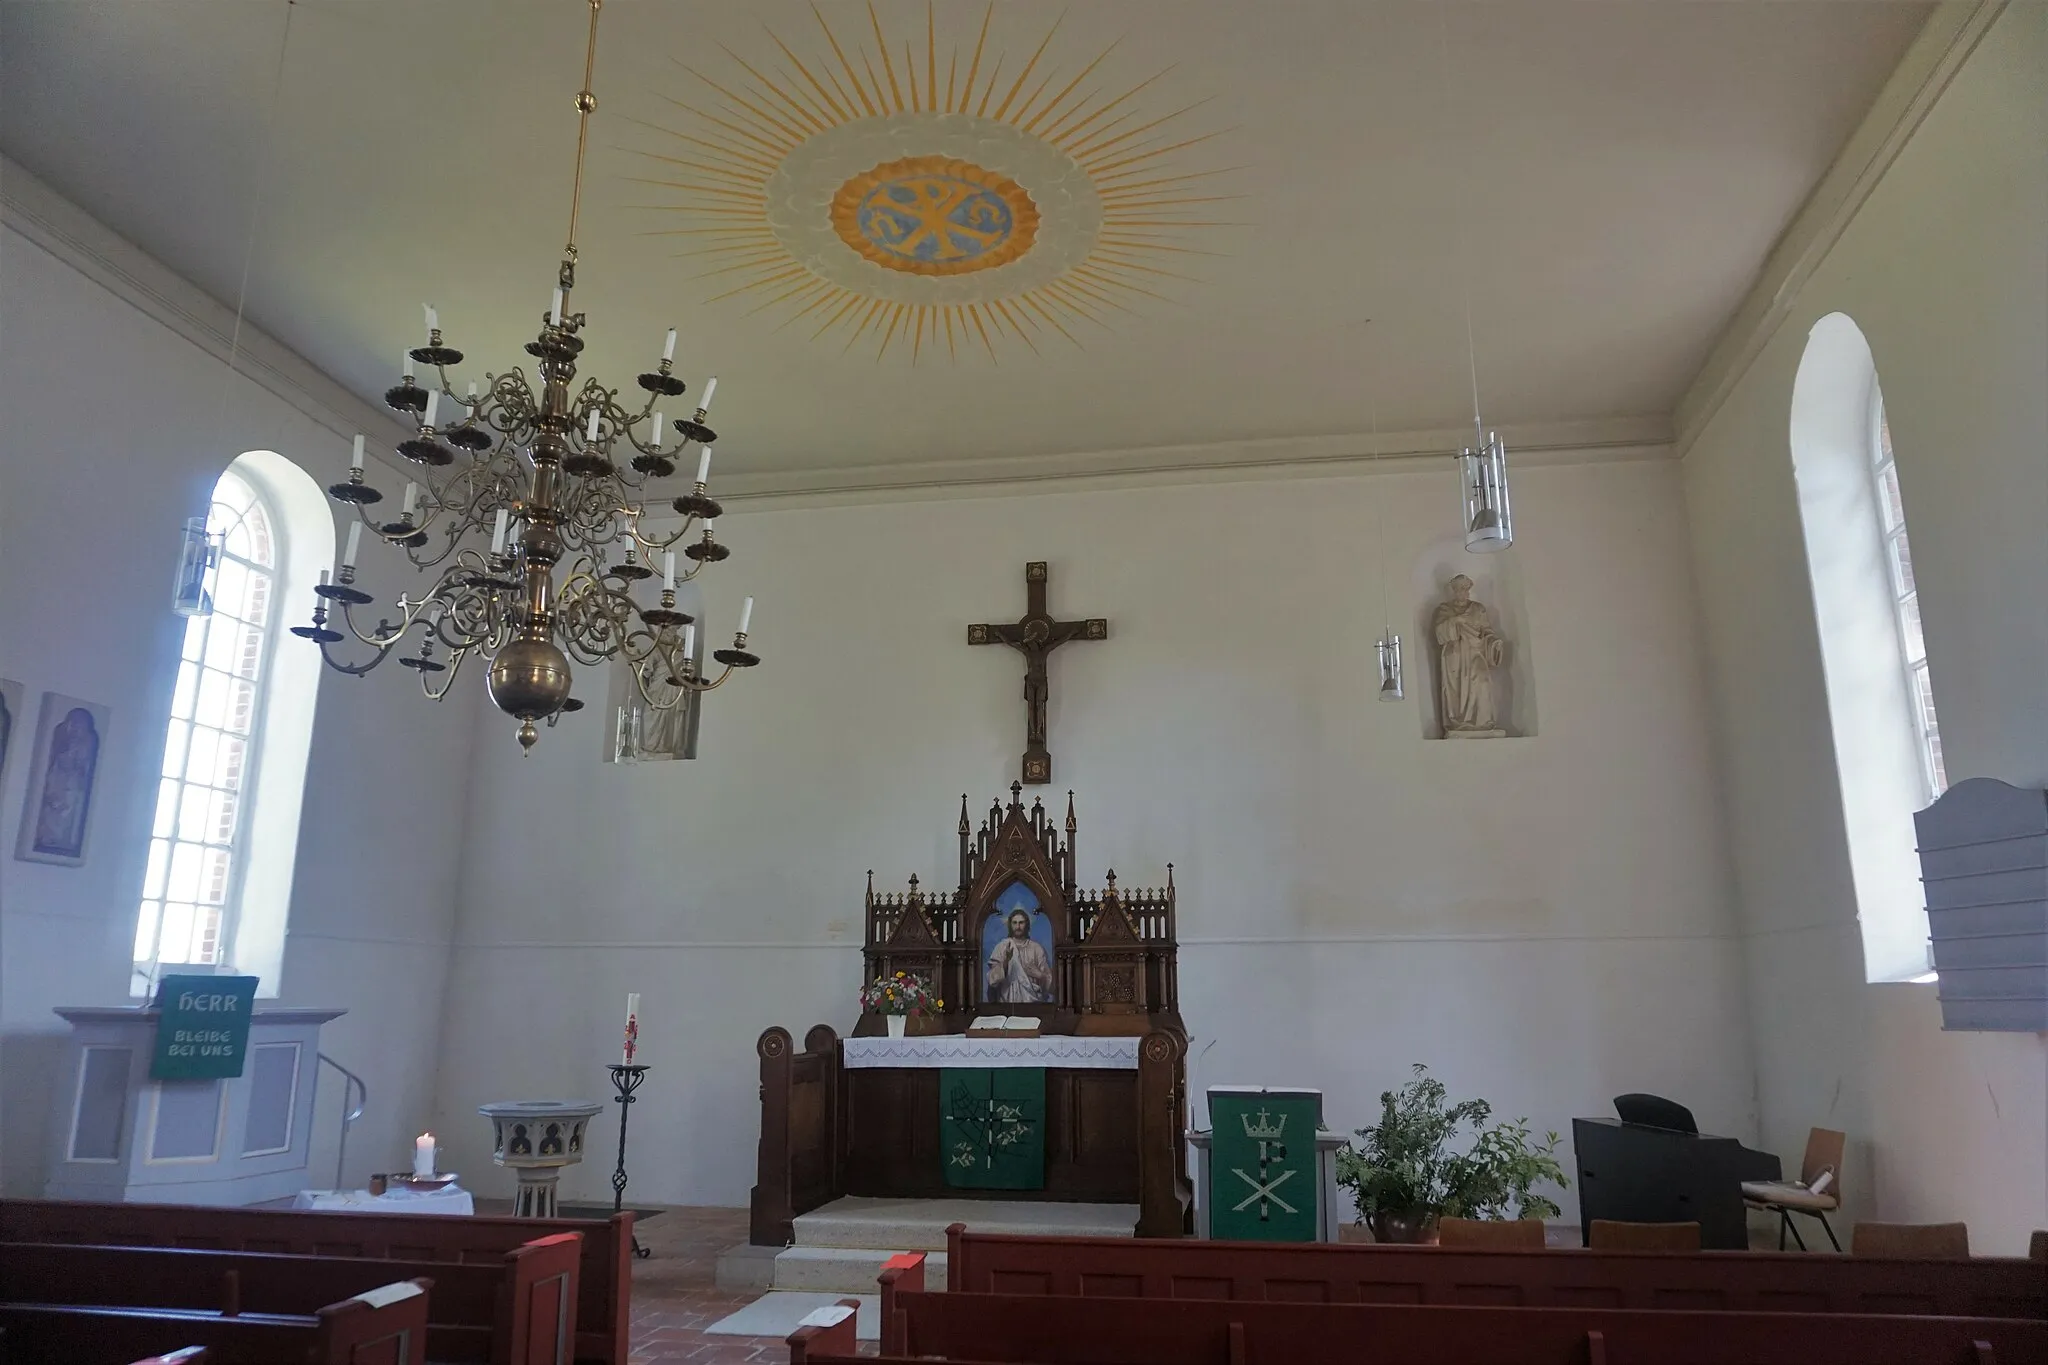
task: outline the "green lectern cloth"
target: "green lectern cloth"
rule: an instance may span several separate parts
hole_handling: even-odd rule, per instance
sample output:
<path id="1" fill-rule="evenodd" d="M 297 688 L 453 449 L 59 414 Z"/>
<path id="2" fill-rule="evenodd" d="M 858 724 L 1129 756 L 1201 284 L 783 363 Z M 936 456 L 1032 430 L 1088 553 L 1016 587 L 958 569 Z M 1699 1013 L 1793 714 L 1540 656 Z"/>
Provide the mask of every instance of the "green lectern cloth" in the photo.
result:
<path id="1" fill-rule="evenodd" d="M 1313 1091 L 1209 1091 L 1212 1142 L 1208 1204 L 1209 1235 L 1212 1239 L 1314 1242 L 1318 1236 L 1318 1167 L 1315 1141 L 1321 1118 L 1321 1094 Z"/>
<path id="2" fill-rule="evenodd" d="M 959 1188 L 1034 1190 L 1044 1188 L 1045 1076 L 1042 1068 L 950 1069 L 941 1069 L 941 1148 L 947 1185 Z"/>

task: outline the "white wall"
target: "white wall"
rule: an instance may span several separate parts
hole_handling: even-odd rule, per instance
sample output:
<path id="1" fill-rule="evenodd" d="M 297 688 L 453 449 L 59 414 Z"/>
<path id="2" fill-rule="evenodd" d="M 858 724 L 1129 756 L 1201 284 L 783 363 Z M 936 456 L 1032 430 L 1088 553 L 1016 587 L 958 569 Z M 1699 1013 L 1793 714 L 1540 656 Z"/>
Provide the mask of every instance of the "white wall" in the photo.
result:
<path id="1" fill-rule="evenodd" d="M 1683 466 L 1708 644 L 1745 943 L 1765 1136 L 1772 1147 L 1795 1158 L 1810 1125 L 1844 1128 L 1853 1142 L 1845 1183 L 1853 1213 L 1904 1220 L 1967 1219 L 1978 1251 L 2023 1252 L 2028 1229 L 2048 1226 L 2048 1037 L 1941 1033 L 1933 986 L 1866 985 L 1817 634 L 1788 447 L 1792 386 L 1809 330 L 1826 313 L 1845 311 L 1868 336 L 1885 396 L 1908 516 L 1949 779 L 1986 775 L 2035 788 L 2048 783 L 2048 471 L 2048 160 L 2048 6 L 2014 5 L 2000 17 L 1792 304 L 1790 314 L 1689 450 Z"/>
<path id="2" fill-rule="evenodd" d="M 1109 617 L 1110 640 L 1064 647 L 1052 662 L 1053 798 L 1076 788 L 1086 875 L 1155 885 L 1173 860 L 1180 890 L 1184 1013 L 1202 1059 L 1195 1081 L 1321 1085 L 1339 1127 L 1359 1124 L 1412 1060 L 1430 1062 L 1453 1089 L 1559 1129 L 1633 1088 L 1680 1096 L 1717 1132 L 1752 1133 L 1752 1087 L 1677 470 L 1669 460 L 1529 469 L 1517 477 L 1518 582 L 1544 711 L 1538 738 L 1469 742 L 1423 740 L 1427 650 L 1414 643 L 1409 704 L 1375 703 L 1379 584 L 1376 518 L 1385 510 L 1388 581 L 1404 586 L 1457 520 L 1453 467 L 1433 471 L 738 512 L 720 521 L 734 558 L 705 577 L 713 634 L 730 630 L 741 592 L 758 596 L 754 640 L 766 662 L 709 697 L 696 762 L 615 768 L 596 761 L 592 714 L 571 718 L 524 759 L 502 717 L 480 725 L 437 1120 L 463 1171 L 489 1169 L 478 1103 L 516 1097 L 606 1097 L 625 992 L 642 991 L 652 1074 L 632 1115 L 631 1198 L 742 1204 L 753 1179 L 758 1120 L 754 1039 L 766 1025 L 853 1024 L 864 870 L 895 888 L 912 872 L 943 886 L 954 872 L 959 793 L 981 810 L 1013 778 L 1022 746 L 1021 660 L 1003 648 L 969 649 L 964 626 L 1023 613 L 1025 560 L 1050 560 L 1055 613 Z M 610 1161 L 590 1160 L 565 1180 L 567 1190 L 602 1198 Z M 504 1194 L 512 1182 L 496 1172 L 472 1183 Z M 593 1143 L 610 1151 L 609 1113 Z M 1397 621 L 1417 605 L 1396 591 Z"/>
<path id="3" fill-rule="evenodd" d="M 9 227 L 0 229 L 0 542 L 0 675 L 23 682 L 30 715 L 42 690 L 64 691 L 111 707 L 85 867 L 73 869 L 0 859 L 0 1186 L 8 1194 L 40 1194 L 46 1161 L 44 1123 L 64 1028 L 53 1005 L 125 1003 L 149 825 L 184 621 L 168 609 L 179 530 L 185 517 L 204 513 L 213 481 L 236 453 L 271 448 L 302 464 L 323 486 L 346 476 L 348 439 L 257 383 L 227 373 L 218 359 Z M 453 910 L 470 726 L 459 708 L 436 712 L 396 668 L 361 681 L 326 678 L 317 707 L 283 976 L 283 1003 L 349 1008 L 323 1035 L 323 1049 L 369 1079 L 373 1105 L 350 1145 L 351 1174 L 391 1167 L 427 1113 Z M 11 853 L 30 765 L 20 745 L 0 787 L 0 836 Z M 339 1094 L 331 1071 L 324 1078 L 315 1184 L 332 1180 L 332 1137 L 324 1130 Z M 162 272 L 117 243 L 126 270 Z M 288 601 L 285 625 L 303 622 L 311 601 Z M 387 571 L 367 584 L 388 594 L 397 578 Z"/>

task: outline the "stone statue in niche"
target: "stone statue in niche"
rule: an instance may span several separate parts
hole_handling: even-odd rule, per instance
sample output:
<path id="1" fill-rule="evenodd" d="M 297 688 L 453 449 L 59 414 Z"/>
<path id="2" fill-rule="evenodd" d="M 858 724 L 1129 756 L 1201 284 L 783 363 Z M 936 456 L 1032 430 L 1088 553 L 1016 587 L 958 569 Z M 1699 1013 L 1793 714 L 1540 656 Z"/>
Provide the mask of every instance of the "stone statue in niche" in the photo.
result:
<path id="1" fill-rule="evenodd" d="M 1504 665 L 1506 643 L 1496 631 L 1485 605 L 1471 599 L 1473 581 L 1461 573 L 1449 580 L 1449 599 L 1438 605 L 1431 619 L 1438 657 L 1438 687 L 1444 738 L 1480 738 L 1505 736 L 1497 718 L 1494 673 Z"/>

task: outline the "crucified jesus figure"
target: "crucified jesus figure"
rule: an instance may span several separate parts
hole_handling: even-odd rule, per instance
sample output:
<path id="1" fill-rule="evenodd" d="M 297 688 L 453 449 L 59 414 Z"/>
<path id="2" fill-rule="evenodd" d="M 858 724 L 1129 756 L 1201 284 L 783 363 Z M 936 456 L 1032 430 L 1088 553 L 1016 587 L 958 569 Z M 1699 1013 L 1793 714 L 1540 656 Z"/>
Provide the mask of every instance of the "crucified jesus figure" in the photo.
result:
<path id="1" fill-rule="evenodd" d="M 1048 573 L 1046 562 L 1029 562 L 1026 566 L 1027 614 L 1014 624 L 979 624 L 968 626 L 969 645 L 1005 644 L 1021 652 L 1025 659 L 1024 699 L 1027 711 L 1027 749 L 1023 759 L 1021 780 L 1034 785 L 1051 781 L 1050 755 L 1047 746 L 1047 704 L 1050 696 L 1046 657 L 1054 649 L 1072 639 L 1106 640 L 1108 623 L 1103 617 L 1068 622 L 1053 619 L 1046 605 Z"/>

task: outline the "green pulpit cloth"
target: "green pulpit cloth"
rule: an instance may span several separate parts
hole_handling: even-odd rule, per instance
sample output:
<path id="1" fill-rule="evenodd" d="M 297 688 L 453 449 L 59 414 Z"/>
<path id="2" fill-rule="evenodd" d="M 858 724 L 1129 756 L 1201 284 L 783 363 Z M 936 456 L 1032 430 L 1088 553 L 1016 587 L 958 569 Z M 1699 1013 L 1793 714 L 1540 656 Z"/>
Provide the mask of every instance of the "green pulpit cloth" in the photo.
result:
<path id="1" fill-rule="evenodd" d="M 958 1188 L 1026 1190 L 1044 1189 L 1045 1076 L 1042 1068 L 949 1069 L 941 1069 L 941 1146 L 946 1184 Z"/>
<path id="2" fill-rule="evenodd" d="M 1321 1094 L 1314 1091 L 1212 1089 L 1209 1093 L 1212 1144 L 1207 1202 L 1209 1235 L 1212 1239 L 1314 1242 L 1318 1237 L 1318 1170 L 1316 1138 L 1321 1118 Z"/>

